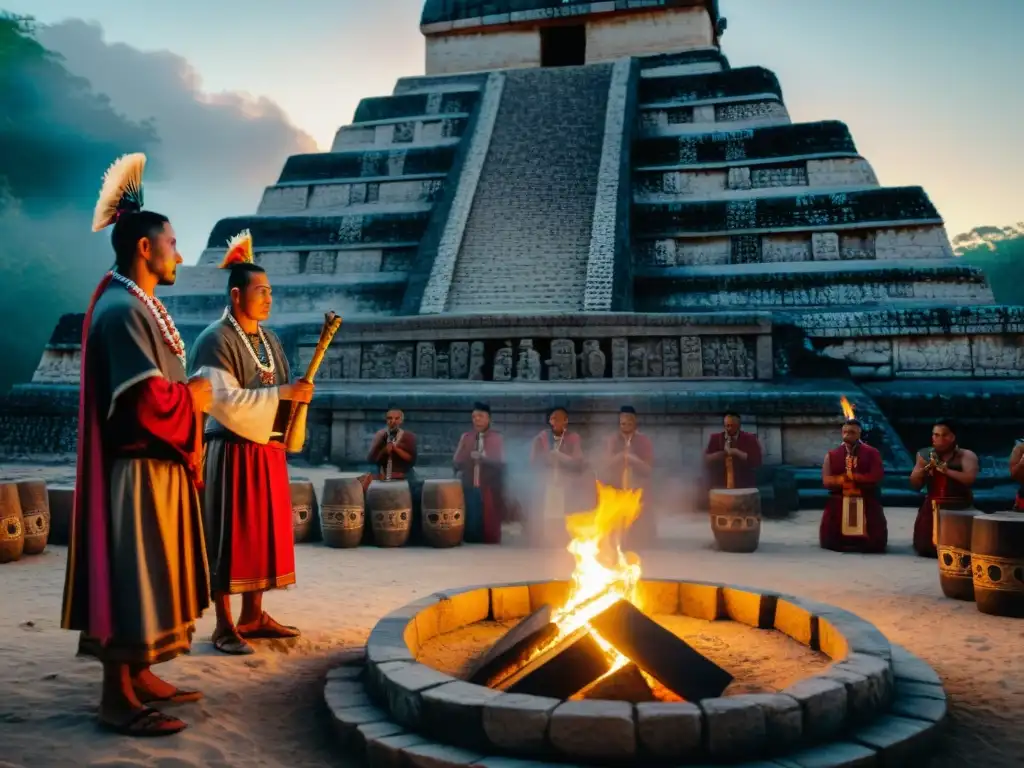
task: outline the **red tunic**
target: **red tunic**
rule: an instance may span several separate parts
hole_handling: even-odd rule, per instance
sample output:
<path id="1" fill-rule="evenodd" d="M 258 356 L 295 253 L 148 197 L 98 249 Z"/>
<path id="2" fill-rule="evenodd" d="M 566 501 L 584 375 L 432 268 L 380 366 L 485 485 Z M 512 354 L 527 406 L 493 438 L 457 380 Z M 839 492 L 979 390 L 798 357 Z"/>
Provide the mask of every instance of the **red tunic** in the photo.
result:
<path id="1" fill-rule="evenodd" d="M 538 434 L 531 443 L 530 464 L 539 473 L 540 511 L 552 516 L 590 510 L 596 505 L 596 486 L 593 472 L 586 466 L 581 440 L 578 434 L 566 429 L 559 444 L 550 429 L 545 429 Z M 561 509 L 546 509 L 547 492 L 556 487 L 563 489 L 564 493 Z M 549 455 L 553 449 L 569 457 L 571 461 L 552 465 Z"/>
<path id="2" fill-rule="evenodd" d="M 830 487 L 830 493 L 821 522 L 819 533 L 820 547 L 832 550 L 871 553 L 881 553 L 885 551 L 888 537 L 887 522 L 878 497 L 878 487 L 884 476 L 883 462 L 879 451 L 861 442 L 854 447 L 854 474 L 860 478 L 851 483 L 856 491 L 847 498 L 842 488 Z M 834 476 L 847 474 L 847 450 L 845 445 L 841 445 L 826 454 L 827 473 Z"/>
<path id="3" fill-rule="evenodd" d="M 747 454 L 747 459 L 744 461 L 737 458 L 733 458 L 733 468 L 734 488 L 753 488 L 757 486 L 757 470 L 762 464 L 762 453 L 760 444 L 755 434 L 740 430 L 736 436 L 733 447 Z M 707 480 L 709 489 L 727 488 L 726 463 L 724 458 L 707 466 Z M 725 451 L 725 432 L 711 434 L 705 453 L 707 455 Z"/>
<path id="4" fill-rule="evenodd" d="M 913 536 L 913 546 L 916 553 L 923 557 L 937 557 L 937 551 L 934 539 L 934 519 L 933 502 L 938 502 L 940 507 L 952 509 L 967 509 L 973 505 L 973 492 L 971 487 L 940 472 L 935 472 L 926 476 L 926 496 L 920 507 L 915 520 Z M 962 451 L 957 447 L 953 456 L 947 463 L 948 468 L 958 471 L 962 470 Z M 920 453 L 927 463 L 929 459 L 930 450 L 926 449 Z"/>
<path id="5" fill-rule="evenodd" d="M 376 468 L 376 479 L 382 480 L 387 479 L 388 460 L 392 461 L 390 479 L 395 480 L 406 479 L 412 473 L 417 457 L 417 443 L 415 434 L 400 427 L 393 439 L 396 447 L 408 454 L 408 459 L 401 457 L 396 451 L 389 455 L 386 450 L 388 442 L 388 431 L 384 428 L 375 435 L 367 458 Z"/>
<path id="6" fill-rule="evenodd" d="M 466 519 L 466 541 L 475 541 L 478 534 L 482 542 L 488 544 L 501 544 L 501 523 L 507 518 L 506 505 L 504 497 L 504 448 L 502 435 L 489 428 L 482 434 L 484 458 L 475 461 L 470 455 L 477 449 L 480 432 L 473 431 L 464 433 L 461 437 L 453 458 L 456 471 L 460 473 L 465 493 L 468 519 L 470 508 L 479 502 L 482 519 L 482 531 L 479 535 L 476 530 L 477 526 Z"/>

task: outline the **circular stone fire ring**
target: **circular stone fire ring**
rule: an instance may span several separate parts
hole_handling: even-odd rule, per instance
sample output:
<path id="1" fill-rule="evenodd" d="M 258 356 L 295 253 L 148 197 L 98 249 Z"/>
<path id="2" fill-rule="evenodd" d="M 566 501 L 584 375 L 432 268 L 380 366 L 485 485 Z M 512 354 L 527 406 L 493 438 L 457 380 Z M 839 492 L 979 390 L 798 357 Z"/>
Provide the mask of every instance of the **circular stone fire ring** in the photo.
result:
<path id="1" fill-rule="evenodd" d="M 871 624 L 842 609 L 794 597 L 715 583 L 645 579 L 638 586 L 638 601 L 650 615 L 676 615 L 709 621 L 730 620 L 751 628 L 780 633 L 828 657 L 832 662 L 823 673 L 804 678 L 777 693 L 728 695 L 695 703 L 658 701 L 640 704 L 602 700 L 559 700 L 498 691 L 463 681 L 416 661 L 422 647 L 435 638 L 481 622 L 516 621 L 546 604 L 561 606 L 569 593 L 569 581 L 553 581 L 472 587 L 436 593 L 390 613 L 375 625 L 364 652 L 328 673 L 325 694 L 337 734 L 347 752 L 363 755 L 371 766 L 478 766 L 482 768 L 528 768 L 563 763 L 590 765 L 728 764 L 767 767 L 921 765 L 946 714 L 946 697 L 939 678 L 928 664 L 890 642 Z"/>

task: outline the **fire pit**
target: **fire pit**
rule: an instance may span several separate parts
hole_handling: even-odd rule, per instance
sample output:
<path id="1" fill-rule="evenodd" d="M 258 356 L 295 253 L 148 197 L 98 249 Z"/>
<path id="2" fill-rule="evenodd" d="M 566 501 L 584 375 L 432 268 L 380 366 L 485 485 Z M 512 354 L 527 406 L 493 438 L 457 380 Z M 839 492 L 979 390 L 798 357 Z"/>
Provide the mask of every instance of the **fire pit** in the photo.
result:
<path id="1" fill-rule="evenodd" d="M 577 565 L 572 580 L 484 586 L 436 593 L 385 616 L 370 633 L 364 658 L 330 672 L 324 694 L 346 751 L 364 754 L 370 766 L 466 766 L 513 768 L 568 763 L 575 765 L 748 764 L 755 766 L 839 766 L 920 765 L 946 712 L 944 689 L 931 667 L 890 643 L 874 626 L 841 609 L 792 597 L 720 584 L 640 578 L 639 562 L 619 552 L 598 554 L 624 512 L 629 521 L 630 495 L 603 489 L 595 512 L 568 518 Z"/>

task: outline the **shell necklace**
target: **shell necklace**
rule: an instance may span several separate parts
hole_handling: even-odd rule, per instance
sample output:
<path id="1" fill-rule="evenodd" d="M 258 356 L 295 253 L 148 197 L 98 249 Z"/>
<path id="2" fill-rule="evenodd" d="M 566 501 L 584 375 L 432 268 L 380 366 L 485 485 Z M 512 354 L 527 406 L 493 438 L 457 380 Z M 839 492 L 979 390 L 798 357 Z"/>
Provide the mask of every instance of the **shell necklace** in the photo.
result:
<path id="1" fill-rule="evenodd" d="M 266 356 L 266 363 L 264 363 L 250 337 L 237 322 L 231 313 L 230 309 L 225 309 L 224 316 L 230 323 L 244 343 L 256 365 L 259 371 L 261 384 L 268 387 L 274 385 L 276 368 L 274 357 L 262 327 L 258 325 L 258 337 Z"/>
<path id="2" fill-rule="evenodd" d="M 186 365 L 186 352 L 185 345 L 168 311 L 161 301 L 154 296 L 147 295 L 135 282 L 115 271 L 111 271 L 112 279 L 118 282 L 122 285 L 145 305 L 159 327 L 164 342 L 180 361 L 184 369 Z"/>

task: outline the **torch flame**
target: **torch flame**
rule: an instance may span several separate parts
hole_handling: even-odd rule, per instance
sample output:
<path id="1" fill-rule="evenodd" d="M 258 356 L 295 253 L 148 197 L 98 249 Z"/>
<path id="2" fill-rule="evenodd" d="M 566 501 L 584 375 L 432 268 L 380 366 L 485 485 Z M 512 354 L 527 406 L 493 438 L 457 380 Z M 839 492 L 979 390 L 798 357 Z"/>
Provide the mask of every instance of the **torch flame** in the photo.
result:
<path id="1" fill-rule="evenodd" d="M 844 418 L 848 420 L 855 418 L 855 410 L 853 406 L 845 396 L 841 396 L 840 403 Z"/>

